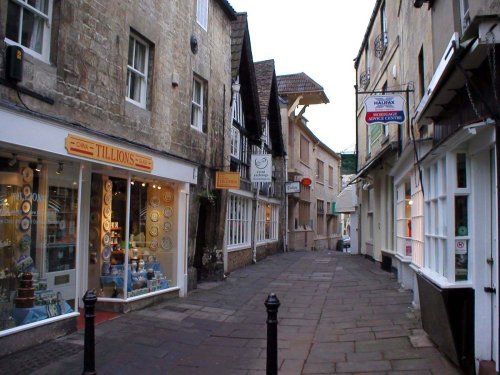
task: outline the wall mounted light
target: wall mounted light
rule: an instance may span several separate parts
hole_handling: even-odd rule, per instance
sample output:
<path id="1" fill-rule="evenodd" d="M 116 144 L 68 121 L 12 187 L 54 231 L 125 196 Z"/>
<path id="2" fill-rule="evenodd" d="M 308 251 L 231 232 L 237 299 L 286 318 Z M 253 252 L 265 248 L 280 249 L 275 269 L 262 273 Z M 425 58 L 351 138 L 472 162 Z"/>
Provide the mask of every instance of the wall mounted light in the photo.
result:
<path id="1" fill-rule="evenodd" d="M 40 159 L 38 159 L 38 162 L 35 169 L 37 172 L 41 172 L 42 168 L 42 160 Z"/>
<path id="2" fill-rule="evenodd" d="M 12 167 L 18 162 L 17 155 L 16 153 L 13 153 L 11 158 L 8 163 L 9 166 Z"/>
<path id="3" fill-rule="evenodd" d="M 56 169 L 56 174 L 60 175 L 63 171 L 64 166 L 63 162 L 59 162 L 59 165 L 57 171 Z"/>

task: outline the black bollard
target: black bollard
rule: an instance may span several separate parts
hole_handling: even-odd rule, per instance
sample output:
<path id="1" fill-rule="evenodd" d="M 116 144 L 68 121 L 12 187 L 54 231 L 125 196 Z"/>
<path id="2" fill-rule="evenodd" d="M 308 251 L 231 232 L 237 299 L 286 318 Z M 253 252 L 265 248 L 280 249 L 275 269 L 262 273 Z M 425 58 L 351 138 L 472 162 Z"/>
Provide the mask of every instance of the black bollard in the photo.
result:
<path id="1" fill-rule="evenodd" d="M 277 297 L 274 293 L 270 293 L 267 299 L 264 303 L 267 309 L 267 352 L 266 371 L 266 375 L 278 375 L 278 361 L 277 326 L 278 322 L 277 317 L 278 310 L 280 303 Z"/>
<path id="2" fill-rule="evenodd" d="M 95 333 L 94 335 L 95 327 L 94 323 L 95 317 L 95 305 L 97 301 L 97 296 L 93 290 L 88 290 L 83 297 L 84 306 L 85 310 L 85 325 L 84 348 L 84 366 L 83 375 L 92 375 L 96 374 L 95 367 Z"/>

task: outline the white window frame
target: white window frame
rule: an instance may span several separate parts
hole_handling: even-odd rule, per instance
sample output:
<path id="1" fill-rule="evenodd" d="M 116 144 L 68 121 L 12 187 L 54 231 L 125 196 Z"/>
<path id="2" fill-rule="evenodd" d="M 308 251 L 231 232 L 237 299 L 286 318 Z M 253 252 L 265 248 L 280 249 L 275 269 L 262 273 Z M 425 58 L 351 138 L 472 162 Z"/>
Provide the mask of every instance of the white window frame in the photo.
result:
<path id="1" fill-rule="evenodd" d="M 41 54 L 28 46 L 22 45 L 20 39 L 16 41 L 5 37 L 6 44 L 11 45 L 16 45 L 22 47 L 25 52 L 43 61 L 48 63 L 50 58 L 50 49 L 51 31 L 53 7 L 53 0 L 47 0 L 47 14 L 44 13 L 28 4 L 26 0 L 9 0 L 9 2 L 15 3 L 21 7 L 20 20 L 18 20 L 19 28 L 22 31 L 22 21 L 24 12 L 30 12 L 35 14 L 35 17 L 40 17 L 44 20 L 43 25 L 43 32 Z M 22 33 L 19 31 L 19 38 L 22 38 Z"/>
<path id="2" fill-rule="evenodd" d="M 269 120 L 267 117 L 265 123 L 264 127 L 263 132 L 261 139 L 264 145 L 265 145 L 269 146 L 270 144 L 269 125 Z"/>
<path id="3" fill-rule="evenodd" d="M 241 151 L 241 137 L 239 129 L 232 125 L 231 128 L 231 156 L 236 157 L 234 158 L 240 159 Z"/>
<path id="4" fill-rule="evenodd" d="M 226 232 L 227 250 L 236 250 L 247 247 L 251 245 L 251 233 L 252 211 L 252 199 L 248 197 L 232 194 L 231 193 L 227 201 L 226 224 Z"/>
<path id="5" fill-rule="evenodd" d="M 473 253 L 473 244 L 470 235 L 472 215 L 471 202 L 470 155 L 463 151 L 453 151 L 448 153 L 443 157 L 424 169 L 424 189 L 425 193 L 424 216 L 424 231 L 425 231 L 423 272 L 439 285 L 443 287 L 457 285 L 470 284 L 473 279 L 473 269 L 471 260 Z M 468 221 L 467 225 L 469 232 L 466 236 L 457 236 L 455 232 L 455 196 L 468 196 Z M 455 244 L 457 239 L 467 241 L 468 259 L 468 271 L 467 280 L 456 281 L 455 258 Z M 466 158 L 467 188 L 457 188 L 456 153 L 465 153 Z"/>
<path id="6" fill-rule="evenodd" d="M 197 0 L 197 11 L 196 16 L 197 22 L 206 32 L 208 28 L 208 0 Z"/>
<path id="7" fill-rule="evenodd" d="M 127 87 L 126 100 L 130 102 L 143 108 L 146 108 L 147 98 L 148 85 L 148 81 L 149 51 L 149 44 L 145 40 L 135 33 L 131 32 L 129 39 L 129 43 L 133 43 L 132 61 L 135 61 L 136 46 L 139 44 L 145 47 L 144 59 L 145 60 L 141 62 L 144 64 L 144 70 L 143 72 L 139 70 L 134 66 L 130 65 L 130 62 L 127 55 Z M 140 91 L 139 102 L 131 97 L 131 76 L 133 75 L 137 76 L 140 81 Z"/>
<path id="8" fill-rule="evenodd" d="M 396 250 L 399 255 L 404 258 L 412 258 L 412 242 L 413 228 L 412 226 L 412 236 L 408 234 L 408 220 L 410 220 L 411 224 L 413 226 L 412 215 L 411 213 L 413 204 L 411 189 L 411 183 L 410 179 L 406 179 L 397 185 L 396 194 Z M 405 195 L 408 187 L 410 191 L 409 196 Z M 406 246 L 410 246 L 409 254 Z M 407 212 L 409 208 L 410 212 Z"/>
<path id="9" fill-rule="evenodd" d="M 191 118 L 191 127 L 201 132 L 203 131 L 203 124 L 204 118 L 203 114 L 204 110 L 204 103 L 205 83 L 200 79 L 196 77 L 193 77 L 192 93 Z M 196 98 L 197 87 L 199 87 L 199 95 L 200 93 L 199 103 Z"/>
<path id="10" fill-rule="evenodd" d="M 256 235 L 255 237 L 258 244 L 278 241 L 278 228 L 279 210 L 279 206 L 265 201 L 261 200 L 257 202 L 256 217 Z M 269 209 L 269 217 L 266 217 L 266 209 Z M 268 227 L 268 230 L 265 228 Z"/>

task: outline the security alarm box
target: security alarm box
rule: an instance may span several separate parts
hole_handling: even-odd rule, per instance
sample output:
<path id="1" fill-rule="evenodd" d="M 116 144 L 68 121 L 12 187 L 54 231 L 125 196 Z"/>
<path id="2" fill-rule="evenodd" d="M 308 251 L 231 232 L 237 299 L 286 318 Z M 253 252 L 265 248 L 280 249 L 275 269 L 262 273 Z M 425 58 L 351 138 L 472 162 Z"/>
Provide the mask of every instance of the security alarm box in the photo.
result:
<path id="1" fill-rule="evenodd" d="M 17 82 L 22 81 L 23 73 L 23 61 L 24 51 L 20 46 L 10 45 L 6 49 L 6 79 Z"/>

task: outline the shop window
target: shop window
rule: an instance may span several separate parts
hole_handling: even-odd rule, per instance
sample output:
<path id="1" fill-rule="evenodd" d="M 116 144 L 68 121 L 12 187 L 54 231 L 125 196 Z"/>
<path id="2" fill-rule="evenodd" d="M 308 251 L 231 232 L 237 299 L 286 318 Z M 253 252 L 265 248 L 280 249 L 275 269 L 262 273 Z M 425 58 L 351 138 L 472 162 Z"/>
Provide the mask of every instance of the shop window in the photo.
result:
<path id="1" fill-rule="evenodd" d="M 129 40 L 128 60 L 127 71 L 127 99 L 140 106 L 146 109 L 146 103 L 148 80 L 149 46 L 144 39 L 140 38 L 138 35 L 131 33 Z"/>
<path id="2" fill-rule="evenodd" d="M 257 242 L 261 243 L 267 241 L 272 241 L 278 239 L 278 206 L 260 201 L 259 201 L 257 205 L 256 218 L 256 238 Z"/>
<path id="3" fill-rule="evenodd" d="M 8 44 L 15 44 L 20 45 L 26 48 L 27 52 L 46 61 L 49 60 L 50 37 L 51 29 L 50 30 L 53 0 L 39 0 L 35 1 L 25 0 L 9 0 L 7 8 L 6 27 L 6 40 Z"/>
<path id="4" fill-rule="evenodd" d="M 398 253 L 404 256 L 411 257 L 412 255 L 412 228 L 413 230 L 412 221 L 412 207 L 414 203 L 412 199 L 410 179 L 398 185 L 396 192 L 396 219 L 397 231 L 396 235 L 397 241 L 397 249 Z"/>
<path id="5" fill-rule="evenodd" d="M 75 308 L 76 284 L 78 188 L 79 169 L 78 165 L 33 160 L 23 154 L 11 159 L 0 159 L 0 330 L 5 330 L 73 312 Z"/>
<path id="6" fill-rule="evenodd" d="M 470 239 L 469 226 L 469 197 L 470 193 L 468 181 L 469 177 L 468 158 L 465 153 L 448 153 L 445 157 L 425 169 L 424 178 L 426 195 L 425 208 L 425 221 L 424 266 L 449 282 L 467 281 L 470 277 L 469 268 Z M 447 176 L 449 180 L 456 182 L 446 186 Z"/>
<path id="7" fill-rule="evenodd" d="M 91 258 L 89 266 L 89 287 L 99 290 L 99 298 L 128 298 L 159 291 L 175 286 L 177 257 L 176 242 L 175 197 L 173 187 L 168 184 L 141 180 L 131 180 L 96 174 L 92 174 L 89 243 L 91 251 Z M 130 207 L 126 206 L 130 201 Z"/>
<path id="8" fill-rule="evenodd" d="M 228 248 L 240 246 L 249 246 L 251 242 L 250 230 L 251 216 L 251 199 L 244 197 L 233 195 L 231 195 L 228 200 L 227 207 L 227 215 L 226 220 L 227 226 L 226 231 Z"/>
<path id="9" fill-rule="evenodd" d="M 208 26 L 208 0 L 197 0 L 197 9 L 196 18 L 199 25 L 205 30 L 207 30 Z"/>

